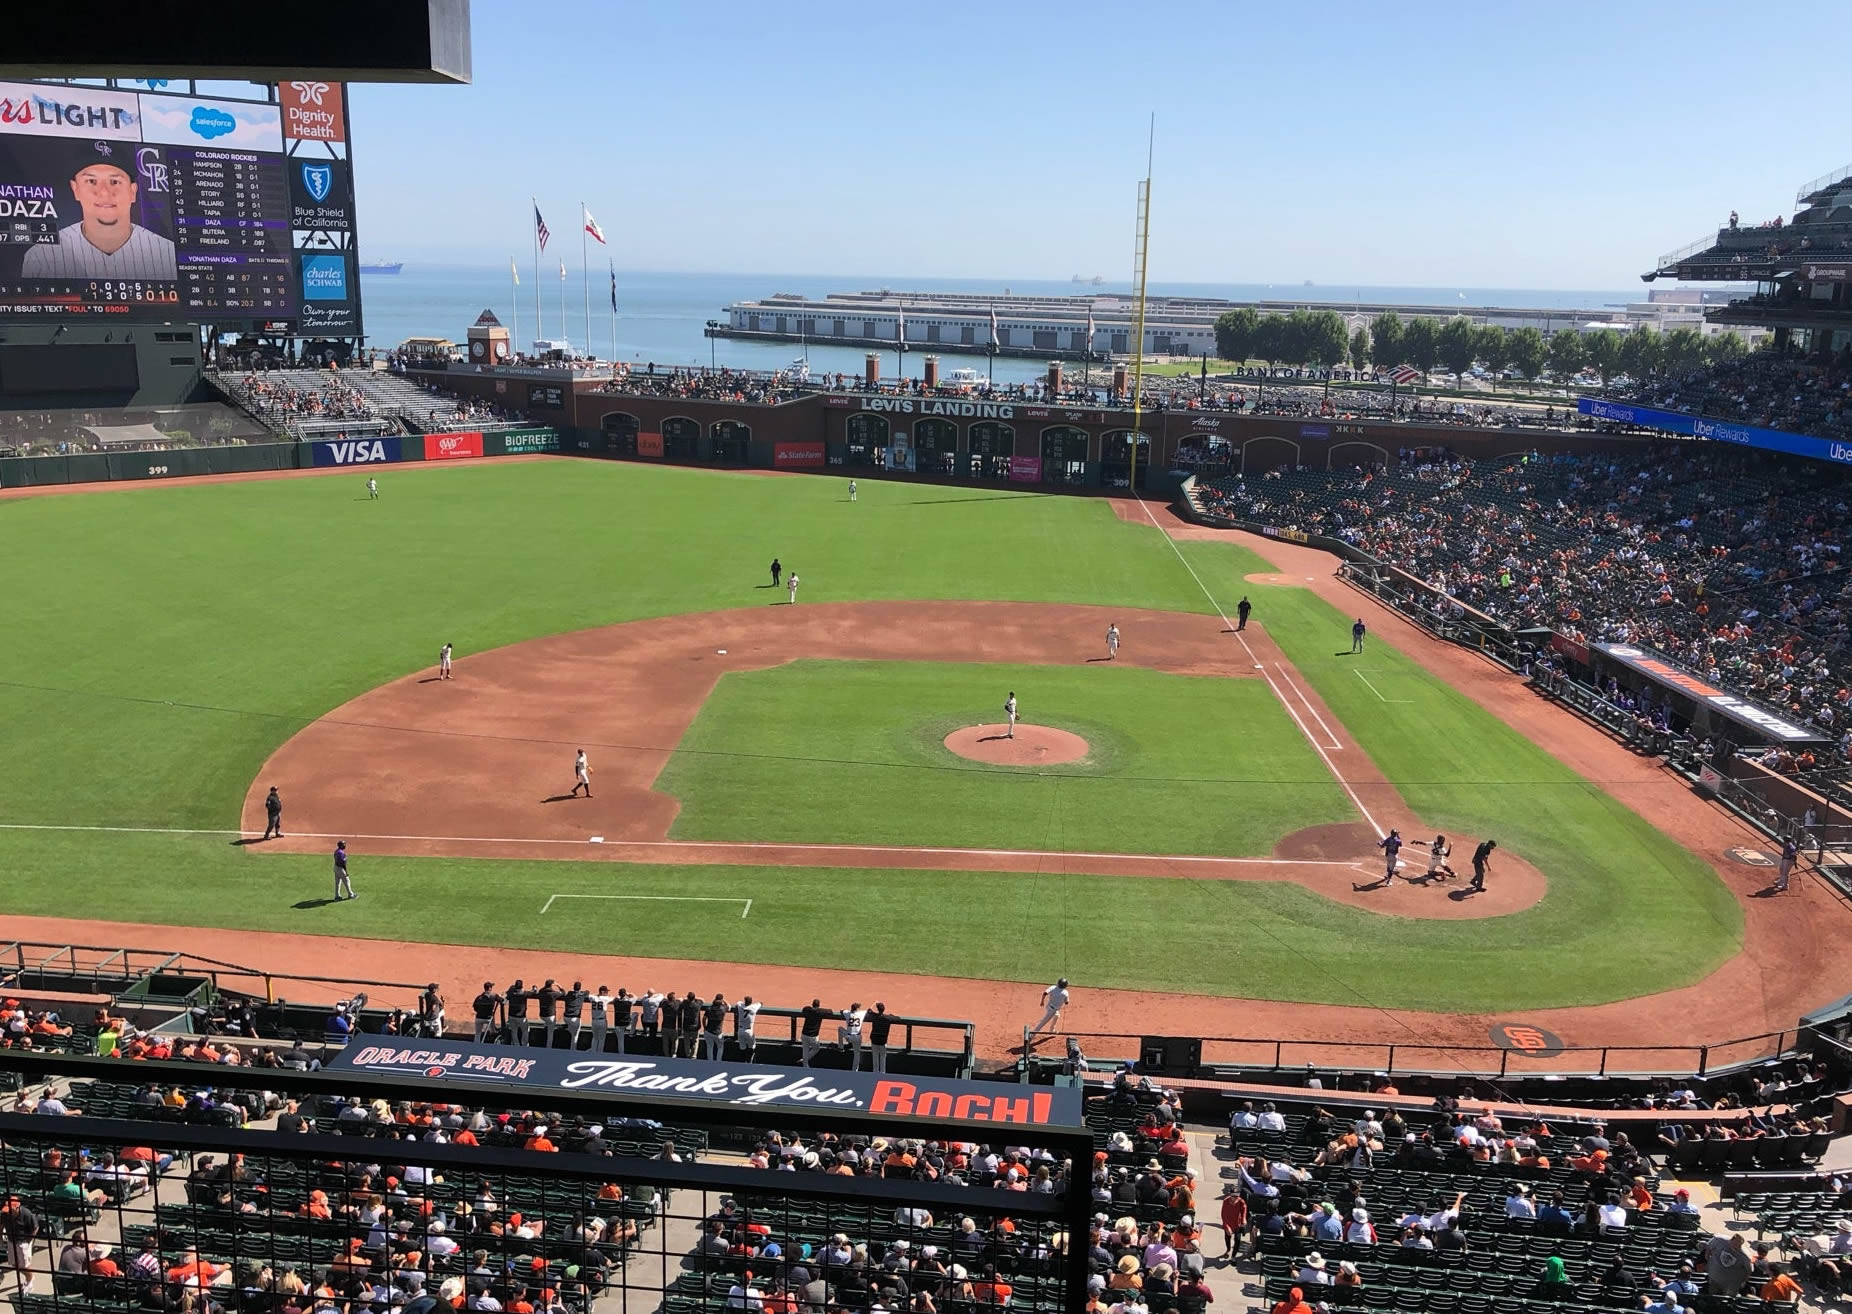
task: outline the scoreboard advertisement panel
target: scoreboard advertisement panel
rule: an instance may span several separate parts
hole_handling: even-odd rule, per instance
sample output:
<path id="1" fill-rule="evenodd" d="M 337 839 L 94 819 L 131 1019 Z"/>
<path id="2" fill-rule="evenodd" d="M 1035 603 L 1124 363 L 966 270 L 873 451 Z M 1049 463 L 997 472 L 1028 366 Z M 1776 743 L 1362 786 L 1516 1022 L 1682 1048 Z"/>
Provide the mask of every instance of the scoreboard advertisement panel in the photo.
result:
<path id="1" fill-rule="evenodd" d="M 354 226 L 351 167 L 346 157 L 344 88 L 338 83 L 286 84 L 277 102 L 122 91 L 60 84 L 0 82 L 0 318 L 95 316 L 130 321 L 190 320 L 276 332 L 360 333 L 359 297 L 352 245 Z"/>

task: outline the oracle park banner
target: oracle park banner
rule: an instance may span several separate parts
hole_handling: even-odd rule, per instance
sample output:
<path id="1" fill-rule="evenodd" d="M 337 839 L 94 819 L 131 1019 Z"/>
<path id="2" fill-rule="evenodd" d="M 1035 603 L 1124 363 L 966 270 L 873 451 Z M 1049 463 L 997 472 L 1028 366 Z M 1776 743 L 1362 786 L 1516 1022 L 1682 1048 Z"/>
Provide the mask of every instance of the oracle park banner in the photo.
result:
<path id="1" fill-rule="evenodd" d="M 383 1037 L 358 1037 L 325 1065 L 328 1070 L 370 1075 L 470 1083 L 538 1099 L 548 1093 L 573 1092 L 741 1107 L 802 1108 L 898 1118 L 1009 1124 L 1067 1130 L 1083 1129 L 1082 1092 L 1078 1087 L 1057 1087 L 662 1058 L 450 1042 L 412 1041 Z"/>

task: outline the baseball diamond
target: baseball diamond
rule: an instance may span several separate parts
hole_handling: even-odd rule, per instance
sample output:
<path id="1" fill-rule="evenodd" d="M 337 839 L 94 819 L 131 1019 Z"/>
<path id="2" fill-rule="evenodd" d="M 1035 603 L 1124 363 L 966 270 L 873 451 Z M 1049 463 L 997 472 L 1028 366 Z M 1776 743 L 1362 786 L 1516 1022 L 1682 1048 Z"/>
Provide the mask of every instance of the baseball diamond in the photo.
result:
<path id="1" fill-rule="evenodd" d="M 829 477 L 724 473 L 544 458 L 403 467 L 390 502 L 358 503 L 336 478 L 278 478 L 9 502 L 0 535 L 16 570 L 15 668 L 0 697 L 17 749 L 1 767 L 9 936 L 44 938 L 93 917 L 85 942 L 125 943 L 139 925 L 197 927 L 202 940 L 286 934 L 348 963 L 417 961 L 420 944 L 711 963 L 743 980 L 772 969 L 884 974 L 983 1023 L 981 1046 L 1004 1048 L 1040 982 L 1073 979 L 1069 1026 L 1136 1032 L 1154 996 L 1181 1002 L 1202 1034 L 1245 1034 L 1263 1017 L 1291 1034 L 1481 1043 L 1499 1012 L 1574 1044 L 1709 1038 L 1788 1025 L 1819 996 L 1805 894 L 1746 923 L 1727 819 L 1464 650 L 1441 644 L 1331 577 L 1330 558 L 1300 545 L 1193 527 L 1151 504 L 864 480 L 853 505 Z M 1022 721 L 1085 741 L 1079 757 L 1049 764 L 973 761 L 947 747 L 948 735 L 994 723 L 1003 691 L 1019 695 Z M 326 853 L 346 838 L 357 899 L 322 902 Z M 791 607 L 763 572 L 774 555 L 806 581 L 804 605 Z M 1424 854 L 1436 832 L 1450 837 L 1461 876 L 1428 878 Z M 1464 858 L 1486 837 L 1499 841 L 1484 893 L 1472 893 Z M 1614 924 L 1656 949 L 1650 974 L 1610 945 Z M 1386 889 L 1378 838 L 1394 827 L 1409 842 Z M 1369 622 L 1367 669 L 1345 654 L 1356 613 Z M 663 898 L 577 899 L 568 916 L 535 912 L 551 899 L 604 892 Z M 270 787 L 280 789 L 284 837 L 261 841 Z M 570 788 L 575 750 L 587 752 L 596 797 Z M 453 679 L 438 680 L 429 654 L 454 641 Z M 563 529 L 578 546 L 568 570 L 553 547 Z M 1112 623 L 1124 637 L 1110 664 L 1099 638 Z M 1125 944 L 1188 945 L 1183 952 L 1125 953 Z M 1244 595 L 1252 616 L 1241 633 L 1228 617 Z M 139 877 L 127 901 L 112 883 L 122 869 Z M 343 524 L 343 551 L 324 550 L 329 524 Z"/>

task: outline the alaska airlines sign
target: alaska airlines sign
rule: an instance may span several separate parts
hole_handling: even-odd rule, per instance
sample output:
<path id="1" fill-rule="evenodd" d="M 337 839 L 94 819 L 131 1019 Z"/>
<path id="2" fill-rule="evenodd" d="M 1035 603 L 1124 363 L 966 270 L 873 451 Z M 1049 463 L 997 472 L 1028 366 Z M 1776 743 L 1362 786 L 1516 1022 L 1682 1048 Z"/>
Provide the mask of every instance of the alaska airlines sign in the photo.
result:
<path id="1" fill-rule="evenodd" d="M 1084 1126 L 1080 1089 L 845 1072 L 617 1055 L 597 1056 L 570 1051 L 458 1043 L 360 1043 L 358 1039 L 328 1063 L 329 1070 L 478 1083 L 542 1092 L 576 1091 L 605 1092 L 641 1099 L 679 1099 L 738 1106 L 815 1107 L 880 1115 L 1071 1128 Z"/>
<path id="2" fill-rule="evenodd" d="M 924 416 L 952 416 L 974 418 L 1008 420 L 1013 418 L 1014 408 L 1010 405 L 955 400 L 882 397 L 865 397 L 861 399 L 862 410 Z"/>

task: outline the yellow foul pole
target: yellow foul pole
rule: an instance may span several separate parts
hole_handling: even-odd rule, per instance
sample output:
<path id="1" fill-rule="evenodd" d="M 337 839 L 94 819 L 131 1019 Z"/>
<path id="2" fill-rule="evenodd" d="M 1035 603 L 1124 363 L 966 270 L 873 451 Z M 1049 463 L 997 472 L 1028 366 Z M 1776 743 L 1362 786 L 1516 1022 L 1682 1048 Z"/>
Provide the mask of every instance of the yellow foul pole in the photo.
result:
<path id="1" fill-rule="evenodd" d="M 1147 177 L 1139 184 L 1133 277 L 1133 289 L 1135 301 L 1133 335 L 1133 357 L 1130 383 L 1133 399 L 1133 421 L 1130 448 L 1130 468 L 1129 489 L 1136 498 L 1136 471 L 1138 451 L 1138 439 L 1142 432 L 1142 365 L 1146 318 L 1147 261 L 1152 163 L 1152 150 L 1154 146 L 1155 118 L 1153 114 L 1148 144 Z"/>

